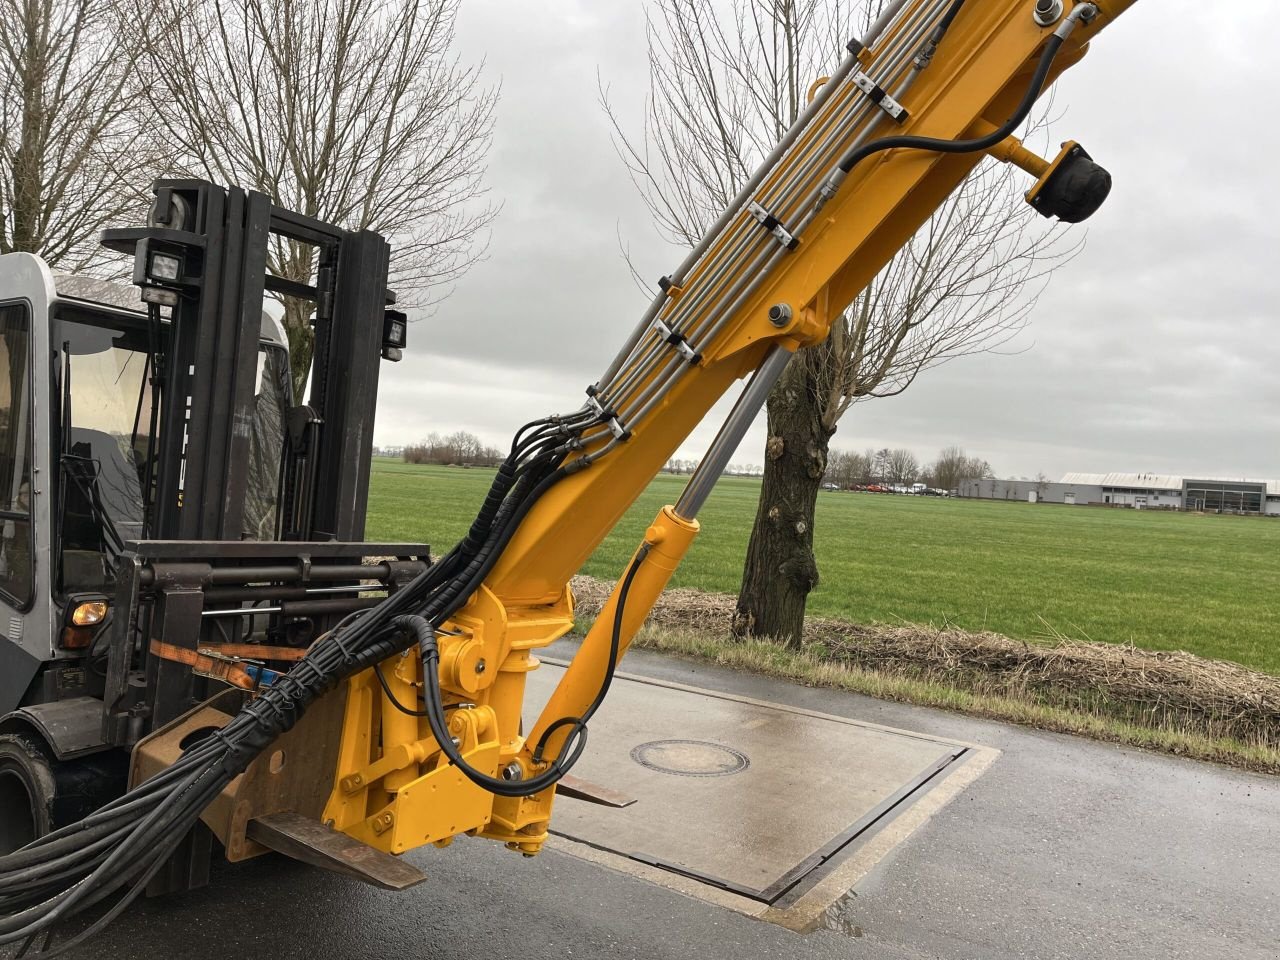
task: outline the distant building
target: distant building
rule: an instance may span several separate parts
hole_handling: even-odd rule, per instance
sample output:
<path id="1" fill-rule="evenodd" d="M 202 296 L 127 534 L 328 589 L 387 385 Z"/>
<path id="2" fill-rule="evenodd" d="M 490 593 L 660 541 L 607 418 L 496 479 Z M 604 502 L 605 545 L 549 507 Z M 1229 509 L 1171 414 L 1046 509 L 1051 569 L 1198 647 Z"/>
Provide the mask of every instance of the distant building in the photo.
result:
<path id="1" fill-rule="evenodd" d="M 1280 481 L 1185 477 L 1139 473 L 1067 473 L 1059 482 L 1021 480 L 983 479 L 962 482 L 956 492 L 963 497 L 1057 503 L 1071 505 L 1100 505 L 1147 509 L 1167 509 L 1227 513 L 1280 515 Z"/>
<path id="2" fill-rule="evenodd" d="M 1077 502 L 1106 504 L 1151 509 L 1181 509 L 1183 479 L 1177 476 L 1140 473 L 1109 473 L 1105 474 L 1067 473 L 1060 483 L 1073 485 L 1086 492 L 1084 499 L 1077 498 Z"/>

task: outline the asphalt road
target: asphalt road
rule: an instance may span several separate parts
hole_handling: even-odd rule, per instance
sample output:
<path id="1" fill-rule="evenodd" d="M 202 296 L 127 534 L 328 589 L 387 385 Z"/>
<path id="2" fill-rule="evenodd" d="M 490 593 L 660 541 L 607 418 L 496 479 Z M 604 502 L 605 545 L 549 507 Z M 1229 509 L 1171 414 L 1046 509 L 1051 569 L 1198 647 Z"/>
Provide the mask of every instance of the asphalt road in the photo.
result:
<path id="1" fill-rule="evenodd" d="M 842 957 L 967 960 L 1135 957 L 1258 960 L 1280 958 L 1280 780 L 1036 731 L 762 679 L 636 652 L 625 665 L 635 673 L 996 747 L 1004 753 L 987 772 L 899 846 L 828 912 L 828 928 L 802 936 L 553 850 L 527 861 L 486 842 L 470 840 L 410 855 L 431 876 L 426 885 L 393 895 L 274 858 L 218 868 L 213 886 L 182 896 L 139 904 L 77 956 L 89 958 L 385 958 L 708 958 Z"/>

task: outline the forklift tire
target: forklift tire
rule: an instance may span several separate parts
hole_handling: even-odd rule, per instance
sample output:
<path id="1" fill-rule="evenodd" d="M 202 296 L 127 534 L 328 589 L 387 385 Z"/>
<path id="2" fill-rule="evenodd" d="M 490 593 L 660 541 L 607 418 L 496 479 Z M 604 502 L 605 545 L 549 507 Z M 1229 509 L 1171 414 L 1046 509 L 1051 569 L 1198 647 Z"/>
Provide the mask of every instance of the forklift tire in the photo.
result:
<path id="1" fill-rule="evenodd" d="M 53 829 L 53 806 L 56 793 L 56 780 L 51 755 L 37 737 L 26 733 L 0 734 L 0 856 L 17 850 Z"/>

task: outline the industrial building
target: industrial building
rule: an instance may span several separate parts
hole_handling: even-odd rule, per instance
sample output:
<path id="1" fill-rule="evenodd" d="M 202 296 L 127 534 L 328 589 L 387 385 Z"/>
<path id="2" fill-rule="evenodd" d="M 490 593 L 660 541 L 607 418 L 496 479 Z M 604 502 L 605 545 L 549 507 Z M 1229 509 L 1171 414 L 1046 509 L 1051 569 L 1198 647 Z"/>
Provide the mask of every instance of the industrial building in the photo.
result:
<path id="1" fill-rule="evenodd" d="M 1010 480 L 991 478 L 963 481 L 955 493 L 963 497 L 1081 505 L 1117 506 L 1139 509 L 1166 509 L 1222 513 L 1280 515 L 1280 481 L 1186 477 L 1141 473 L 1113 473 L 1099 474 L 1074 472 L 1064 475 L 1060 481 Z"/>

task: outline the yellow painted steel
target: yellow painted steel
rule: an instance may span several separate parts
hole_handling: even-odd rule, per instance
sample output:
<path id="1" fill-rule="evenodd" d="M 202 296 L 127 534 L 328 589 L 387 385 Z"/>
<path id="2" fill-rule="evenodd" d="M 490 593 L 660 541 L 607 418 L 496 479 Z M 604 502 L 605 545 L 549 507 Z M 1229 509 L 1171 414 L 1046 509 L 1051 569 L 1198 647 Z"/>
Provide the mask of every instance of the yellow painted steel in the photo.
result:
<path id="1" fill-rule="evenodd" d="M 489 821 L 492 796 L 472 782 L 444 758 L 422 718 L 413 717 L 393 707 L 370 670 L 350 680 L 336 785 L 324 812 L 325 821 L 352 836 L 387 852 L 398 853 L 429 843 L 445 841 L 459 833 L 478 832 Z M 500 751 L 497 716 L 491 707 L 454 710 L 449 714 L 449 727 L 465 760 L 491 776 L 497 773 Z M 404 676 L 413 669 L 414 655 L 387 660 L 381 667 L 389 688 L 403 706 L 416 704 L 420 684 Z"/>
<path id="2" fill-rule="evenodd" d="M 574 626 L 569 580 L 715 402 L 740 378 L 754 370 L 775 345 L 792 350 L 824 339 L 833 318 L 853 299 L 985 155 L 896 150 L 875 155 L 859 165 L 782 262 L 701 348 L 702 361 L 674 383 L 650 416 L 611 454 L 556 484 L 531 509 L 481 588 L 447 626 L 453 635 L 441 637 L 440 684 L 451 704 L 475 704 L 450 712 L 464 755 L 485 773 L 527 777 L 539 772 L 529 747 L 558 718 L 580 716 L 594 698 L 605 670 L 617 596 L 604 608 L 547 707 L 525 737 L 520 731 L 526 673 L 538 666 L 533 651 L 561 637 Z M 370 673 L 352 679 L 335 788 L 325 815 L 336 827 L 392 853 L 466 832 L 487 836 L 525 854 L 537 853 L 548 833 L 554 789 L 523 799 L 497 798 L 470 783 L 442 760 L 424 720 L 399 713 Z M 923 71 L 905 99 L 910 119 L 901 129 L 883 120 L 872 136 L 901 133 L 951 139 L 980 136 L 1004 122 L 1023 95 L 1045 40 L 1052 30 L 1033 23 L 1034 0 L 972 0 L 963 9 L 929 68 Z M 698 529 L 667 506 L 655 519 L 627 601 L 620 635 L 622 650 L 642 623 Z M 1092 37 L 1132 4 L 1132 0 L 1098 0 L 1099 17 L 1075 30 L 1056 58 L 1049 82 L 1083 56 Z M 706 274 L 747 214 L 743 212 L 670 295 L 664 315 L 708 281 Z M 389 686 L 403 705 L 417 704 L 416 657 L 383 665 Z M 756 195 L 767 196 L 792 165 L 817 150 L 814 136 L 803 133 L 776 171 L 765 178 Z M 1013 140 L 992 151 L 1034 169 L 1039 162 Z M 766 316 L 771 304 L 791 305 L 792 321 L 779 329 Z M 847 110 L 857 93 L 833 96 L 824 109 Z M 552 757 L 565 731 L 556 731 L 547 752 Z M 793 209 L 773 212 L 792 224 Z"/>
<path id="3" fill-rule="evenodd" d="M 718 339 L 703 350 L 704 364 L 676 385 L 657 414 L 635 431 L 623 450 L 556 485 L 529 514 L 487 581 L 498 596 L 525 603 L 555 596 L 703 416 L 736 379 L 756 368 L 772 343 L 781 341 L 792 347 L 821 340 L 836 317 L 980 161 L 984 154 L 943 155 L 917 150 L 901 150 L 875 155 L 857 168 L 802 239 L 800 246 L 734 316 L 728 318 Z M 965 8 L 930 67 L 922 73 L 909 94 L 910 119 L 905 126 L 879 131 L 955 139 L 972 135 L 975 124 L 1002 124 L 1023 94 L 1044 40 L 1053 31 L 1034 25 L 1031 0 L 992 0 Z M 1074 32 L 1057 57 L 1050 80 L 1082 56 L 1089 40 L 1106 24 L 1105 15 Z M 778 302 L 792 305 L 793 323 L 781 331 L 767 320 L 768 307 Z M 684 298 L 705 279 L 696 268 L 683 283 Z M 813 146 L 802 136 L 791 155 L 802 156 Z M 718 251 L 714 244 L 702 261 L 709 263 Z M 765 194 L 782 169 L 757 191 Z"/>
<path id="4" fill-rule="evenodd" d="M 1016 136 L 1009 136 L 986 152 L 1003 162 L 1013 163 L 1039 180 L 1047 174 L 1052 165 L 1048 161 L 1026 148 Z M 1065 144 L 1061 157 L 1069 151 Z"/>
<path id="5" fill-rule="evenodd" d="M 690 546 L 699 529 L 697 521 L 680 518 L 669 504 L 663 508 L 647 531 L 641 549 L 644 553 L 629 589 L 621 624 L 619 657 L 623 654 Z M 529 743 L 536 743 L 551 722 L 561 717 L 579 715 L 584 707 L 582 692 L 587 690 L 593 695 L 604 676 L 622 583 L 620 579 L 608 601 L 601 611 L 569 668 L 562 684 L 558 686 L 529 735 Z M 550 755 L 557 755 L 556 745 L 564 739 L 557 731 L 550 740 Z"/>

